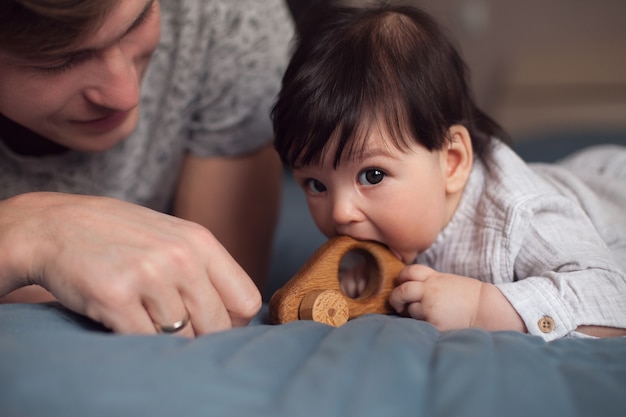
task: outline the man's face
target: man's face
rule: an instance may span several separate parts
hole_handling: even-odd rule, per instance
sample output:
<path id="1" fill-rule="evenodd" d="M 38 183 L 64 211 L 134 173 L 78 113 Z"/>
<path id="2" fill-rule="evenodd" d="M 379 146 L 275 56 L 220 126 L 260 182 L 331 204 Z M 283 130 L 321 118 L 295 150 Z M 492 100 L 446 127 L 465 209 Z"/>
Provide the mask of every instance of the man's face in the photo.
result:
<path id="1" fill-rule="evenodd" d="M 127 138 L 135 128 L 138 121 L 140 85 L 151 57 L 158 44 L 160 33 L 160 10 L 158 0 L 124 0 L 117 3 L 100 28 L 79 45 L 72 53 L 46 60 L 24 59 L 0 52 L 0 114 L 62 146 L 81 151 L 96 152 L 108 149 Z"/>

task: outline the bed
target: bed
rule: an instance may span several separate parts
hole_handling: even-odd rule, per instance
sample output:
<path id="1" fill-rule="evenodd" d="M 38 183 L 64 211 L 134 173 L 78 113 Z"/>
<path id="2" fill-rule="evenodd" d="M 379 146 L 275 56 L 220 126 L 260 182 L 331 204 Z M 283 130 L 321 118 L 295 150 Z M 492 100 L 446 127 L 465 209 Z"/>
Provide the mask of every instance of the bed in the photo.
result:
<path id="1" fill-rule="evenodd" d="M 539 416 L 626 416 L 626 338 L 604 339 L 562 339 L 547 343 L 537 337 L 510 332 L 489 332 L 473 329 L 440 333 L 428 323 L 395 316 L 365 315 L 337 328 L 310 321 L 298 321 L 278 326 L 269 324 L 267 304 L 249 326 L 189 340 L 168 336 L 124 336 L 112 334 L 95 323 L 54 303 L 35 305 L 0 305 L 0 416 L 92 417 L 105 416 L 270 416 L 274 417 L 321 416 L 385 416 L 464 417 Z M 283 212 L 275 245 L 271 284 L 264 295 L 266 299 L 295 272 L 324 240 L 309 219 L 302 196 L 286 173 Z M 551 151 L 544 144 L 526 144 L 517 150 L 527 159 L 553 159 L 587 143 L 610 142 L 626 144 L 624 136 L 572 140 L 570 136 Z"/>

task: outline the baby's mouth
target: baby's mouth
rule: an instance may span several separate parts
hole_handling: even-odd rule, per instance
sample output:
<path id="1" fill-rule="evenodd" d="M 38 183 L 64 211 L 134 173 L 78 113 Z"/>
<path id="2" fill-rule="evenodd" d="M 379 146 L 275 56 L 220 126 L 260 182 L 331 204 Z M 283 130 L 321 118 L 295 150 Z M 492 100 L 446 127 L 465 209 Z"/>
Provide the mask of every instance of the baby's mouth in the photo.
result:
<path id="1" fill-rule="evenodd" d="M 406 264 L 406 263 L 401 254 L 397 251 L 392 248 L 389 248 L 389 251 L 395 256 L 402 262 Z"/>

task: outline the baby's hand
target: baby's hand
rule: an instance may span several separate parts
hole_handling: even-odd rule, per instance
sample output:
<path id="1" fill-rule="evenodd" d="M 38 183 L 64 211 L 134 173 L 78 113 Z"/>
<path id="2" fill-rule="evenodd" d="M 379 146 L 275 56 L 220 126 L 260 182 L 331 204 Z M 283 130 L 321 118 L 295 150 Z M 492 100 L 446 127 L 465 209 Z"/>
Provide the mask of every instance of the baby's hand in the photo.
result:
<path id="1" fill-rule="evenodd" d="M 406 267 L 402 270 L 397 279 L 398 285 L 392 292 L 389 299 L 391 306 L 399 313 L 406 313 L 416 319 L 427 321 L 441 331 L 474 327 L 478 312 L 482 289 L 485 284 L 476 279 L 452 274 L 440 273 L 423 265 L 414 264 Z"/>

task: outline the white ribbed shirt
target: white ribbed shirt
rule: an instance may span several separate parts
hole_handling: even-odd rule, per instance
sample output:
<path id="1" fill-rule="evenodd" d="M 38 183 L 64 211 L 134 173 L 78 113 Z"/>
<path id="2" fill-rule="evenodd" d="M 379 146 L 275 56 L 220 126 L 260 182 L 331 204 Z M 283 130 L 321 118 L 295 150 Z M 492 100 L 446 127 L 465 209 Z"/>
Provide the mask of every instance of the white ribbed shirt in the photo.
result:
<path id="1" fill-rule="evenodd" d="M 427 265 L 438 271 L 467 276 L 495 284 L 521 316 L 529 333 L 551 340 L 566 336 L 582 336 L 576 329 L 580 324 L 626 328 L 626 148 L 617 146 L 592 148 L 558 164 L 526 164 L 509 148 L 495 139 L 492 151 L 486 163 L 476 160 L 460 203 L 452 219 L 429 249 L 418 255 L 416 262 Z"/>

